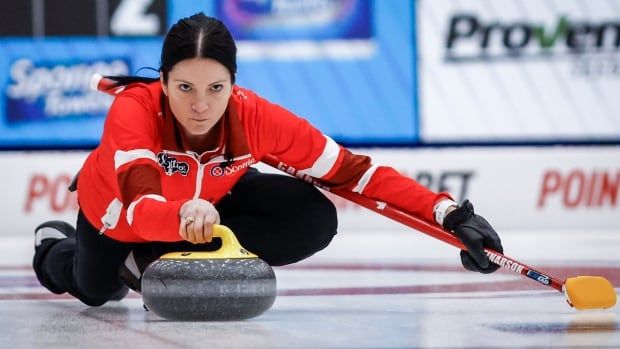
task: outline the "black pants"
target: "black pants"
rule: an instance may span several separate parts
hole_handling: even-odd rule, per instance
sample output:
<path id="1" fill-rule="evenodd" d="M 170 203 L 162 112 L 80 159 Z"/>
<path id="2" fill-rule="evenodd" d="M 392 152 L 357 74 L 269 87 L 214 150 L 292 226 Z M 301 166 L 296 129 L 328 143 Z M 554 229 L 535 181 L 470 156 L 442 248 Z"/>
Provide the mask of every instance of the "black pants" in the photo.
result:
<path id="1" fill-rule="evenodd" d="M 308 257 L 321 250 L 329 244 L 337 230 L 337 219 L 335 207 L 323 194 L 310 184 L 287 176 L 260 173 L 252 168 L 216 206 L 219 212 L 222 224 L 230 227 L 242 245 L 268 263 L 275 266 L 293 263 Z M 100 234 L 79 212 L 77 221 L 76 236 L 59 241 L 53 245 L 39 258 L 35 257 L 34 266 L 44 286 L 56 293 L 68 292 L 89 306 L 101 306 L 124 287 L 118 276 L 119 268 L 133 248 L 144 248 L 145 244 L 119 242 Z M 148 246 L 161 250 L 173 251 L 214 249 L 207 245 L 194 245 L 188 242 L 172 243 L 156 242 Z"/>

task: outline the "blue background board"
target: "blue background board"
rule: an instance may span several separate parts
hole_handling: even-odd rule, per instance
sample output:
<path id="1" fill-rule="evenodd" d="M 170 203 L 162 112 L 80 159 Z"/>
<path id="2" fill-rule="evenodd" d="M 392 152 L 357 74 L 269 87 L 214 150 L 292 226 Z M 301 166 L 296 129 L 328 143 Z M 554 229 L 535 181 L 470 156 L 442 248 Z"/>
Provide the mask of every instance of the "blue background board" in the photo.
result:
<path id="1" fill-rule="evenodd" d="M 102 132 L 103 123 L 105 116 L 105 108 L 96 113 L 79 113 L 60 118 L 50 117 L 46 119 L 26 120 L 19 122 L 9 122 L 9 117 L 6 113 L 8 99 L 7 90 L 11 84 L 9 69 L 18 59 L 29 58 L 35 62 L 36 67 L 47 66 L 55 62 L 59 65 L 79 64 L 84 62 L 103 61 L 113 59 L 121 59 L 130 63 L 130 70 L 135 71 L 136 67 L 147 65 L 152 66 L 154 61 L 152 56 L 153 48 L 160 45 L 160 38 L 120 39 L 62 38 L 50 38 L 43 40 L 11 39 L 2 39 L 0 46 L 0 88 L 2 94 L 0 101 L 0 146 L 5 147 L 86 147 L 96 145 Z M 88 80 L 83 84 L 88 85 Z"/>
<path id="2" fill-rule="evenodd" d="M 372 2 L 361 0 L 341 0 L 320 2 L 286 1 L 266 1 L 228 0 L 216 2 L 215 11 L 215 16 L 226 23 L 233 36 L 238 40 L 283 40 L 308 39 L 322 40 L 327 39 L 368 39 L 372 35 L 371 16 Z"/>
<path id="3" fill-rule="evenodd" d="M 278 27 L 245 28 L 245 40 L 239 40 L 240 49 L 245 43 L 269 45 L 275 41 L 286 46 L 288 40 L 307 42 L 322 45 L 323 39 L 336 40 L 346 49 L 351 38 L 372 48 L 363 55 L 328 56 L 317 55 L 288 57 L 270 55 L 259 57 L 243 55 L 238 56 L 237 83 L 307 119 L 324 132 L 338 141 L 350 144 L 415 144 L 418 138 L 415 80 L 414 1 L 387 0 L 381 1 L 339 0 L 357 8 L 348 20 L 357 22 L 354 33 L 343 29 L 342 23 L 333 22 L 331 31 L 325 26 L 319 31 L 309 28 L 296 32 L 294 37 L 274 36 Z M 96 111 L 46 117 L 38 114 L 29 116 L 7 115 L 8 104 L 11 100 L 7 94 L 8 88 L 16 82 L 10 75 L 10 70 L 18 60 L 26 58 L 32 61 L 35 69 L 42 69 L 49 72 L 61 66 L 75 69 L 82 64 L 120 60 L 127 63 L 129 72 L 133 74 L 141 67 L 158 67 L 162 37 L 118 37 L 36 37 L 0 37 L 0 148 L 73 147 L 91 147 L 98 143 L 105 117 L 105 108 Z M 221 14 L 221 8 L 216 1 L 196 1 L 168 0 L 167 5 L 167 27 L 181 18 L 201 10 L 210 15 Z M 23 100 L 13 101 L 25 109 L 31 101 Z M 67 95 L 89 93 L 64 90 Z M 42 114 L 43 97 L 37 103 Z M 242 23 L 234 23 L 235 30 L 242 27 Z"/>

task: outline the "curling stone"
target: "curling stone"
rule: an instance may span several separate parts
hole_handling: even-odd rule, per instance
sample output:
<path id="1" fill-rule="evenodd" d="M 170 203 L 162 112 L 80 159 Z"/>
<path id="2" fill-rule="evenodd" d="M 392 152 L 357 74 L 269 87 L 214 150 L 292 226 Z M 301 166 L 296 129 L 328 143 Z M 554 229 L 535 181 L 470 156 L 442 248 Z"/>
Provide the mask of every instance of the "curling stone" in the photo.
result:
<path id="1" fill-rule="evenodd" d="M 142 275 L 141 288 L 144 304 L 150 311 L 163 318 L 171 320 L 194 321 L 219 320 L 241 320 L 259 316 L 273 305 L 276 295 L 276 285 L 275 274 L 269 265 L 242 247 L 230 229 L 221 225 L 215 225 L 213 236 L 222 239 L 221 247 L 217 251 L 203 252 L 181 252 L 167 253 L 148 266 Z"/>

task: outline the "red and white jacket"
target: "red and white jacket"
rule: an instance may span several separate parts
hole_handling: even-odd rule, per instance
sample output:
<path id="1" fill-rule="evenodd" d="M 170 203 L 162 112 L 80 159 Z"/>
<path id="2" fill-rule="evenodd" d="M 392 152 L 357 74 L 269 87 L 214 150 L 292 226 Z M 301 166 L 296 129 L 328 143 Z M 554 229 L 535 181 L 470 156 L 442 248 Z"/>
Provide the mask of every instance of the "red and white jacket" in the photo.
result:
<path id="1" fill-rule="evenodd" d="M 78 197 L 81 209 L 90 223 L 111 238 L 127 242 L 164 241 L 179 241 L 180 207 L 190 199 L 200 198 L 216 203 L 225 196 L 251 165 L 257 163 L 268 153 L 281 161 L 331 186 L 352 190 L 368 197 L 388 203 L 434 223 L 433 208 L 439 200 L 450 197 L 444 193 L 434 193 L 390 167 L 373 165 L 369 157 L 355 154 L 337 144 L 307 122 L 281 107 L 265 100 L 248 90 L 235 86 L 225 114 L 213 130 L 219 133 L 220 145 L 216 150 L 200 154 L 184 149 L 179 126 L 171 112 L 159 82 L 148 84 L 132 84 L 116 97 L 108 113 L 100 145 L 89 155 L 82 168 L 78 182 Z"/>

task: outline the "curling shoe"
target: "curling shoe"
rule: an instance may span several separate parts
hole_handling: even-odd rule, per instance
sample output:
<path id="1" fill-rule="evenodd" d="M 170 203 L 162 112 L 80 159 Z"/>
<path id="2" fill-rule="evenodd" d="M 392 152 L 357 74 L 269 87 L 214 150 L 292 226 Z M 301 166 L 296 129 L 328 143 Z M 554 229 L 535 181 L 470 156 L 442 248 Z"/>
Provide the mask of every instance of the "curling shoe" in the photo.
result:
<path id="1" fill-rule="evenodd" d="M 75 229 L 70 224 L 63 221 L 48 221 L 38 226 L 35 230 L 35 253 L 40 253 L 46 251 L 51 245 L 60 240 L 75 235 Z"/>
<path id="2" fill-rule="evenodd" d="M 41 266 L 46 254 L 53 245 L 62 240 L 75 235 L 75 229 L 69 224 L 63 221 L 48 221 L 38 226 L 35 230 L 35 240 L 34 247 L 35 251 L 33 259 L 33 268 L 40 283 L 54 293 L 60 294 L 65 292 L 53 286 L 43 275 L 41 271 Z"/>

